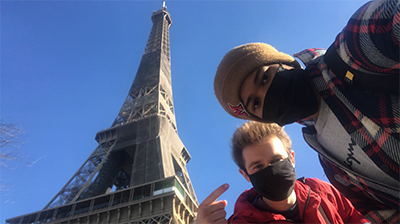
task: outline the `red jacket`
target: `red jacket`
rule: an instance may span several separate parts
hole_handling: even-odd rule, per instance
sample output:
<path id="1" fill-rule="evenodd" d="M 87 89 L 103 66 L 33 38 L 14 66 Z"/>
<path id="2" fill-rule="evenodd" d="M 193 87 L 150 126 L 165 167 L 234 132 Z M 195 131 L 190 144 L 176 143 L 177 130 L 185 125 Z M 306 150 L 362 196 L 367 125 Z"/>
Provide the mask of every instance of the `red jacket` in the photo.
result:
<path id="1" fill-rule="evenodd" d="M 347 223 L 370 223 L 367 219 L 362 216 L 352 205 L 349 200 L 344 197 L 331 185 L 323 181 L 313 178 L 304 178 L 304 183 L 296 181 L 294 189 L 296 193 L 300 216 L 302 223 L 319 223 L 323 224 L 327 223 L 318 208 L 320 205 L 323 210 L 330 223 L 338 224 Z M 252 203 L 258 195 L 254 188 L 253 188 L 242 193 L 236 202 L 233 215 L 229 218 L 228 223 L 283 223 L 287 222 L 284 216 L 265 211 L 261 211 L 254 207 Z"/>

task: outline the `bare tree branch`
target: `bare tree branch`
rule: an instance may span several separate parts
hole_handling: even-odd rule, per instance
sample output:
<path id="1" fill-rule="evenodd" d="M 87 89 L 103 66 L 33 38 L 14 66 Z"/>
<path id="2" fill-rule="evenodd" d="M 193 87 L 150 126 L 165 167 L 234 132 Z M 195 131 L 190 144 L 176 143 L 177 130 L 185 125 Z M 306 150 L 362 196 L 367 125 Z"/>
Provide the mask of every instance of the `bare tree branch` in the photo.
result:
<path id="1" fill-rule="evenodd" d="M 4 122 L 4 120 L 0 120 L 0 169 L 9 168 L 13 166 L 12 163 L 14 161 L 25 163 L 31 166 L 39 160 L 32 163 L 25 160 L 23 156 L 18 152 L 19 147 L 24 144 L 23 137 L 24 130 L 15 124 L 7 122 Z M 0 179 L 0 191 L 2 200 L 0 200 L 0 204 L 6 204 L 13 203 L 12 201 L 8 200 L 3 201 L 7 191 L 12 187 L 8 183 L 7 185 L 7 180 Z"/>
<path id="2" fill-rule="evenodd" d="M 24 142 L 21 138 L 21 136 L 24 132 L 24 130 L 16 125 L 12 123 L 6 123 L 2 121 L 0 121 L 0 168 L 1 166 L 6 167 L 8 167 L 7 162 L 12 161 L 14 161 L 27 162 L 23 160 L 21 156 L 19 156 L 17 151 L 18 149 Z"/>
<path id="3" fill-rule="evenodd" d="M 0 123 L 0 147 L 1 149 L 7 147 L 18 148 L 18 146 L 22 144 L 22 143 L 19 138 L 22 133 L 24 133 L 23 129 L 22 129 L 18 127 L 14 124 L 8 124 L 1 122 Z"/>

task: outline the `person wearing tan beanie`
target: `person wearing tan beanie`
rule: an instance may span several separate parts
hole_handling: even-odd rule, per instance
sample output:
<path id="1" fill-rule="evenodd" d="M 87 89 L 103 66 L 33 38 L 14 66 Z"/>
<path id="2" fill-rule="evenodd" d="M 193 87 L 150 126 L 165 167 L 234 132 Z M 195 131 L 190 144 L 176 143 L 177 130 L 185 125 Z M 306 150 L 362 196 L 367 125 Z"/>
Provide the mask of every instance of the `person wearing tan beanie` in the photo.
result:
<path id="1" fill-rule="evenodd" d="M 352 17 L 346 26 L 326 52 L 321 49 L 309 49 L 294 55 L 306 65 L 305 69 L 290 55 L 280 52 L 269 44 L 261 43 L 249 43 L 234 48 L 224 56 L 217 69 L 214 81 L 215 96 L 225 111 L 237 118 L 269 123 L 276 123 L 282 126 L 296 122 L 304 125 L 303 136 L 308 144 L 319 153 L 320 161 L 326 175 L 332 184 L 353 203 L 355 207 L 373 223 L 399 223 L 400 193 L 400 108 L 399 89 L 400 21 L 400 12 L 399 1 L 391 0 L 376 0 L 363 5 Z"/>
<path id="2" fill-rule="evenodd" d="M 316 113 L 318 109 L 318 95 L 307 78 L 299 63 L 295 59 L 289 55 L 278 51 L 270 45 L 263 43 L 251 43 L 236 47 L 227 53 L 222 60 L 218 68 L 215 78 L 214 85 L 215 95 L 225 110 L 233 116 L 239 118 L 256 120 L 260 121 L 275 122 L 281 125 L 291 123 Z M 279 107 L 271 107 L 267 110 L 263 110 L 263 106 L 266 102 L 272 105 L 285 104 L 281 106 L 283 114 L 278 114 Z M 274 89 L 274 97 L 266 96 L 267 89 Z M 287 89 L 285 99 L 282 99 L 285 93 L 281 91 Z M 297 116 L 293 117 L 293 113 L 301 113 Z M 273 80 L 275 85 L 270 86 Z M 291 114 L 287 113 L 292 110 Z"/>

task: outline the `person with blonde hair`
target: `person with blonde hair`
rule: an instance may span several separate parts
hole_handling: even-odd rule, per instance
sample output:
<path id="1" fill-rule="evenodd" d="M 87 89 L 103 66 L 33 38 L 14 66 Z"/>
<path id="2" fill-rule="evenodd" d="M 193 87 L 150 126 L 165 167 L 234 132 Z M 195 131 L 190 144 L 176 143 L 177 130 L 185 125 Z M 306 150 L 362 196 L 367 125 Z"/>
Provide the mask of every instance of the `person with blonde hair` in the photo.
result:
<path id="1" fill-rule="evenodd" d="M 331 185 L 316 178 L 301 178 L 297 180 L 295 169 L 295 154 L 291 147 L 291 140 L 280 125 L 269 123 L 261 123 L 252 121 L 245 123 L 234 132 L 231 146 L 233 159 L 238 166 L 240 172 L 246 180 L 252 184 L 253 188 L 245 191 L 240 195 L 236 203 L 233 215 L 227 220 L 225 219 L 226 213 L 224 209 L 226 205 L 225 201 L 215 201 L 221 194 L 227 190 L 227 185 L 223 185 L 217 189 L 199 205 L 196 224 L 217 223 L 273 223 L 277 222 L 302 223 L 369 223 L 340 192 Z"/>

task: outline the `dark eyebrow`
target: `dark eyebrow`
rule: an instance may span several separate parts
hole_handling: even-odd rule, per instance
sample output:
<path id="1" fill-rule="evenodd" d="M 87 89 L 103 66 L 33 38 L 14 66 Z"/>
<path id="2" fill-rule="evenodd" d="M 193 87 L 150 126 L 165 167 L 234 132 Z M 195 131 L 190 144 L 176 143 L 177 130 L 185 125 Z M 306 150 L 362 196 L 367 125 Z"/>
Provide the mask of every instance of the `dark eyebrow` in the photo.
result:
<path id="1" fill-rule="evenodd" d="M 255 76 L 253 81 L 254 83 L 255 84 L 256 84 L 259 76 L 262 70 L 262 67 L 259 67 L 257 70 L 257 72 Z M 245 109 L 248 108 L 248 104 L 249 105 L 251 100 L 251 96 L 249 96 L 245 104 Z"/>

